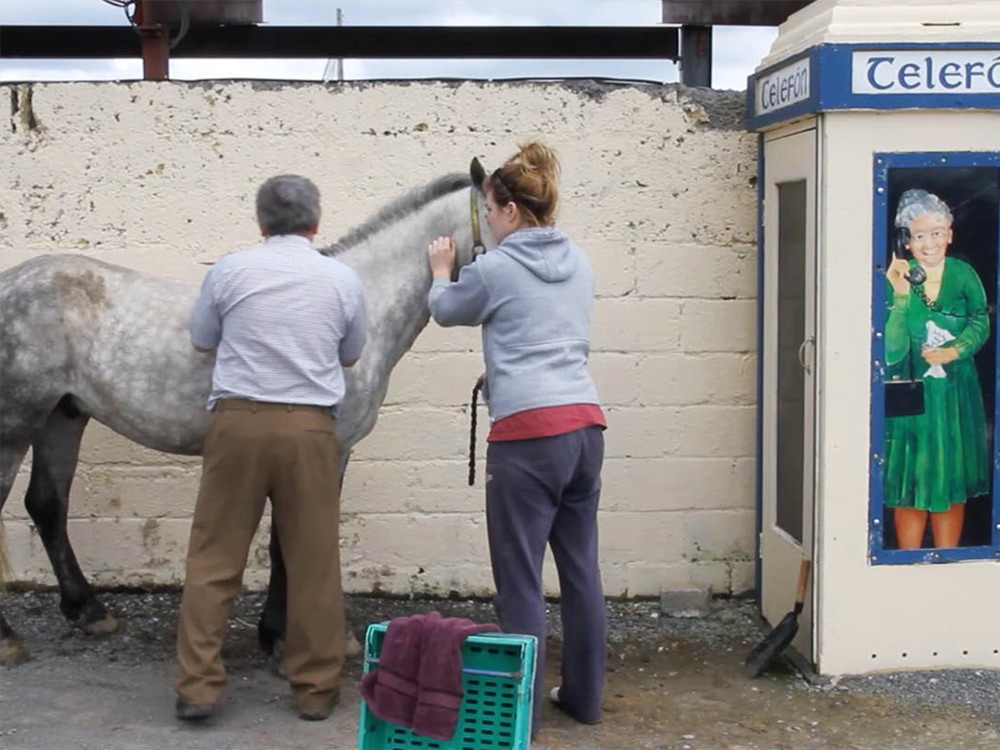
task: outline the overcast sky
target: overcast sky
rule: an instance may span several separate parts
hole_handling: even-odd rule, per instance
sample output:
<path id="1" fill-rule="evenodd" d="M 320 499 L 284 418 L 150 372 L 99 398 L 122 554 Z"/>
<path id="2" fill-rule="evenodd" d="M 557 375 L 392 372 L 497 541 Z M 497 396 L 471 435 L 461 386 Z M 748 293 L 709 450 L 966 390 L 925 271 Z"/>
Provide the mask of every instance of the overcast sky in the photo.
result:
<path id="1" fill-rule="evenodd" d="M 344 25 L 512 26 L 516 25 L 647 26 L 660 24 L 661 0 L 263 0 L 263 21 L 275 25 L 335 25 L 337 7 L 342 9 Z M 679 80 L 678 66 L 667 60 L 434 60 L 349 59 L 344 61 L 344 79 L 455 78 L 481 79 L 579 77 L 596 77 L 666 82 Z M 116 25 L 127 24 L 123 10 L 99 0 L 0 0 L 0 46 L 4 35 L 17 33 L 9 24 Z M 204 60 L 179 58 L 170 61 L 171 79 L 262 78 L 319 81 L 327 67 L 327 60 Z M 744 90 L 746 79 L 769 49 L 777 29 L 757 27 L 715 27 L 713 45 L 713 87 Z M 141 79 L 141 59 L 95 60 L 0 60 L 0 81 L 88 80 Z"/>

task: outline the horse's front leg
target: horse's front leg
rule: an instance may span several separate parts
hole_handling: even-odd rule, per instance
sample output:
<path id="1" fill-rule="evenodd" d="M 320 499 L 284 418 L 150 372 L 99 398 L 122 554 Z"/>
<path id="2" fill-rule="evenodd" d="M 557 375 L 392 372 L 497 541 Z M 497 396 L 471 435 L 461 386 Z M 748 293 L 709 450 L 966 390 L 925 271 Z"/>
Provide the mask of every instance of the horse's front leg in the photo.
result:
<path id="1" fill-rule="evenodd" d="M 61 596 L 60 608 L 66 618 L 89 635 L 101 635 L 114 632 L 119 626 L 98 599 L 81 571 L 68 537 L 67 528 L 69 493 L 76 466 L 83 433 L 88 421 L 72 404 L 64 401 L 49 416 L 40 435 L 33 443 L 33 455 L 31 475 L 25 501 L 26 508 L 36 527 L 48 555 L 58 582 Z"/>
<path id="2" fill-rule="evenodd" d="M 7 667 L 13 666 L 27 660 L 29 656 L 22 639 L 9 624 L 0 610 L 0 666 Z"/>
<path id="3" fill-rule="evenodd" d="M 287 575 L 280 547 L 276 524 L 271 524 L 269 549 L 270 565 L 270 575 L 266 598 L 258 625 L 258 641 L 262 650 L 280 664 L 286 630 L 287 604 Z"/>

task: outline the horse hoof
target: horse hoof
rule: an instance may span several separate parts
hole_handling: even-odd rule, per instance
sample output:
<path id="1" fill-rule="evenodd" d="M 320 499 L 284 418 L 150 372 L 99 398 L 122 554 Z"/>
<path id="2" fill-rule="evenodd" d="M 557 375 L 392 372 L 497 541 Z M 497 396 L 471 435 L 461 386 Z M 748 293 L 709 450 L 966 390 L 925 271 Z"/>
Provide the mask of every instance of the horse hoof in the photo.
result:
<path id="1" fill-rule="evenodd" d="M 119 627 L 117 620 L 110 614 L 107 614 L 104 618 L 98 621 L 89 623 L 85 623 L 80 626 L 83 632 L 88 635 L 99 636 L 108 635 L 117 631 Z"/>
<path id="2" fill-rule="evenodd" d="M 287 673 L 284 666 L 283 659 L 273 655 L 268 658 L 268 667 L 272 674 L 281 679 L 287 679 Z"/>
<path id="3" fill-rule="evenodd" d="M 351 631 L 347 631 L 345 638 L 345 657 L 356 657 L 362 653 L 363 649 L 360 643 Z"/>
<path id="4" fill-rule="evenodd" d="M 29 660 L 30 656 L 22 641 L 19 639 L 6 638 L 0 641 L 0 666 L 7 667 L 12 667 Z"/>
<path id="5" fill-rule="evenodd" d="M 273 643 L 272 652 L 268 660 L 268 666 L 270 671 L 276 676 L 282 679 L 287 679 L 287 674 L 284 664 L 284 649 L 285 643 L 283 639 L 276 639 Z"/>

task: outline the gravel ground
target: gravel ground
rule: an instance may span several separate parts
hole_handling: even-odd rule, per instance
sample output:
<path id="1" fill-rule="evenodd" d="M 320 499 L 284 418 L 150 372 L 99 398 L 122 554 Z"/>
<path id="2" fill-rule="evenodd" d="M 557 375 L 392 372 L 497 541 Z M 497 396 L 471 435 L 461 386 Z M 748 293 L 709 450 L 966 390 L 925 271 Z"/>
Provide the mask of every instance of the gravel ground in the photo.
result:
<path id="1" fill-rule="evenodd" d="M 138 592 L 102 592 L 101 597 L 122 624 L 120 632 L 108 638 L 88 637 L 68 625 L 59 612 L 57 593 L 49 591 L 24 591 L 5 594 L 3 604 L 7 618 L 28 644 L 33 656 L 85 654 L 89 657 L 128 665 L 172 659 L 180 594 L 176 591 Z M 711 614 L 701 618 L 673 618 L 660 615 L 659 601 L 637 600 L 608 602 L 610 647 L 619 660 L 648 661 L 649 652 L 663 649 L 663 643 L 692 643 L 707 651 L 736 651 L 743 653 L 768 632 L 768 626 L 759 616 L 755 602 L 749 598 L 713 599 Z M 813 693 L 864 694 L 900 699 L 914 705 L 933 707 L 960 706 L 992 720 L 1000 721 L 1000 670 L 976 669 L 902 672 L 826 678 L 786 665 L 784 670 L 792 688 Z M 348 616 L 356 636 L 363 642 L 366 624 L 436 609 L 446 616 L 466 617 L 478 621 L 495 621 L 491 603 L 481 600 L 421 600 L 350 595 L 347 599 Z M 256 647 L 256 623 L 265 595 L 255 591 L 238 598 L 232 615 L 225 656 L 228 663 L 259 664 L 261 657 Z M 562 640 L 557 604 L 549 603 L 549 640 L 557 644 Z"/>
<path id="2" fill-rule="evenodd" d="M 1000 746 L 1000 671 L 972 670 L 897 673 L 825 679 L 793 660 L 780 663 L 759 679 L 748 679 L 742 658 L 768 631 L 751 599 L 716 599 L 707 617 L 686 619 L 663 617 L 656 601 L 613 601 L 608 604 L 610 639 L 603 722 L 598 726 L 579 725 L 544 701 L 541 708 L 542 731 L 532 744 L 533 750 L 775 750 L 943 750 L 997 750 Z M 295 715 L 286 683 L 272 674 L 256 643 L 256 622 L 264 595 L 252 592 L 237 600 L 223 652 L 230 688 L 217 716 L 197 731 L 176 721 L 171 711 L 179 592 L 103 592 L 99 595 L 119 621 L 120 631 L 104 638 L 86 636 L 66 623 L 59 611 L 56 592 L 26 591 L 4 595 L 5 616 L 24 638 L 33 659 L 0 673 L 0 746 L 5 750 L 127 750 L 150 747 L 178 750 L 263 750 L 273 748 L 357 748 L 362 660 L 356 656 L 345 663 L 341 706 L 327 722 L 301 722 Z M 493 621 L 492 607 L 487 601 L 348 597 L 348 618 L 360 640 L 368 623 L 431 610 L 481 621 Z M 557 685 L 561 638 L 557 606 L 550 606 L 550 631 L 545 686 Z"/>
<path id="3" fill-rule="evenodd" d="M 989 718 L 1000 719 L 1000 670 L 969 669 L 965 670 L 917 671 L 846 677 L 837 682 L 833 689 L 863 694 L 888 695 L 899 697 L 918 705 L 931 706 L 960 705 Z"/>

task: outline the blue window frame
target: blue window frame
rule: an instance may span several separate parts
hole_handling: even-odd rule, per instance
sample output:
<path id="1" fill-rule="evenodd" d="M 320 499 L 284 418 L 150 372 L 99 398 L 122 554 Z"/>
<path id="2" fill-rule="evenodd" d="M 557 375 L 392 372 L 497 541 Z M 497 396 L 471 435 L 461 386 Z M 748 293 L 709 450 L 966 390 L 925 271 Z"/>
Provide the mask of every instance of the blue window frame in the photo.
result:
<path id="1" fill-rule="evenodd" d="M 997 388 L 1000 381 L 1000 347 L 996 310 L 1000 292 L 997 268 L 1000 246 L 1000 152 L 914 152 L 910 153 L 876 153 L 873 158 L 872 333 L 869 541 L 869 564 L 945 563 L 968 560 L 1000 559 L 1000 395 Z M 948 252 L 958 248 L 961 233 L 976 234 L 963 238 L 967 258 L 985 283 L 989 308 L 990 336 L 976 357 L 987 427 L 990 485 L 989 493 L 967 502 L 961 546 L 944 548 L 898 549 L 893 542 L 894 533 L 893 520 L 883 505 L 884 460 L 886 440 L 885 387 L 886 378 L 885 331 L 888 310 L 885 273 L 891 252 L 891 238 L 897 201 L 903 189 L 921 188 L 940 195 L 953 211 L 955 240 Z M 967 217 L 975 217 L 975 233 Z"/>

